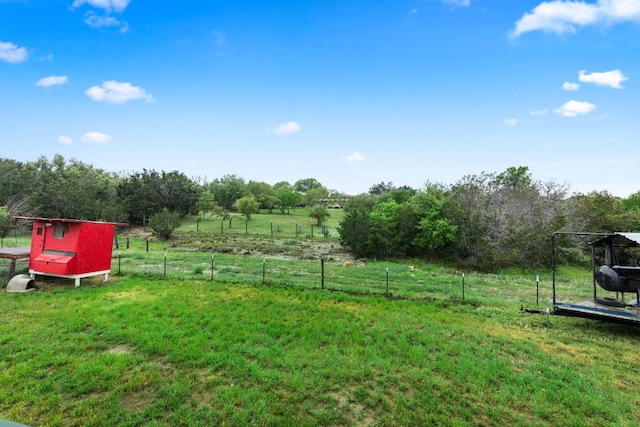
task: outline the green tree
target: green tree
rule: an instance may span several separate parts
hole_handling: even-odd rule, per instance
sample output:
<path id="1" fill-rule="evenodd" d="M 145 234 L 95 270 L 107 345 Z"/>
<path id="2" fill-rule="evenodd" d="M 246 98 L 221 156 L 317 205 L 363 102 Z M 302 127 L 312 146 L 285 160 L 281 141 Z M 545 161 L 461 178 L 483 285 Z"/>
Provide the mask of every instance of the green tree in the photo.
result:
<path id="1" fill-rule="evenodd" d="M 444 186 L 432 184 L 427 184 L 424 190 L 415 194 L 411 201 L 411 205 L 419 220 L 417 227 L 419 231 L 413 242 L 417 247 L 426 249 L 431 251 L 445 246 L 455 241 L 457 228 L 445 215 L 445 206 L 447 199 Z"/>
<path id="2" fill-rule="evenodd" d="M 369 194 L 374 195 L 381 195 L 388 192 L 392 191 L 395 188 L 392 182 L 385 183 L 383 180 L 381 183 L 371 186 L 369 190 Z"/>
<path id="3" fill-rule="evenodd" d="M 11 217 L 5 206 L 0 206 L 0 247 L 4 247 L 4 240 L 8 235 L 11 230 L 12 221 Z"/>
<path id="4" fill-rule="evenodd" d="M 316 222 L 316 226 L 321 226 L 326 219 L 330 217 L 330 213 L 326 207 L 322 205 L 317 205 L 309 208 L 309 217 L 313 218 Z"/>
<path id="5" fill-rule="evenodd" d="M 293 188 L 298 192 L 302 194 L 306 193 L 310 190 L 317 188 L 322 187 L 322 184 L 313 178 L 306 178 L 298 180 L 294 183 Z"/>
<path id="6" fill-rule="evenodd" d="M 283 215 L 286 209 L 287 213 L 289 213 L 291 207 L 295 207 L 301 201 L 301 196 L 294 188 L 282 186 L 277 191 L 276 197 L 279 199 L 278 205 Z"/>
<path id="7" fill-rule="evenodd" d="M 73 159 L 67 161 L 60 155 L 55 155 L 51 162 L 45 157 L 40 157 L 37 161 L 26 164 L 25 171 L 32 183 L 32 188 L 28 195 L 24 195 L 29 210 L 34 211 L 45 217 L 53 217 L 92 220 L 123 220 L 124 212 L 118 201 L 116 187 L 118 181 L 116 176 Z"/>
<path id="8" fill-rule="evenodd" d="M 168 172 L 142 169 L 144 171 L 134 173 L 122 179 L 117 186 L 117 192 L 118 196 L 127 209 L 129 221 L 139 222 L 159 212 L 164 208 L 177 213 L 182 217 L 188 214 L 194 214 L 198 212 L 197 206 L 200 190 L 197 185 L 183 174 L 176 171 Z"/>
<path id="9" fill-rule="evenodd" d="M 221 178 L 215 180 L 209 184 L 209 189 L 214 195 L 215 200 L 218 205 L 222 206 L 225 210 L 230 211 L 233 209 L 235 203 L 242 197 L 247 194 L 247 185 L 244 179 L 234 174 L 230 175 L 225 175 Z"/>
<path id="10" fill-rule="evenodd" d="M 258 212 L 259 208 L 259 204 L 255 196 L 251 195 L 247 195 L 239 199 L 237 210 L 245 216 L 245 220 L 249 221 L 251 217 L 251 214 Z"/>
<path id="11" fill-rule="evenodd" d="M 305 206 L 312 206 L 325 203 L 329 196 L 328 190 L 324 186 L 320 186 L 308 190 L 302 197 L 302 201 Z"/>
<path id="12" fill-rule="evenodd" d="M 198 199 L 197 206 L 199 212 L 202 212 L 203 218 L 205 220 L 207 219 L 206 214 L 210 212 L 212 216 L 216 211 L 217 205 L 214 198 L 213 194 L 209 191 L 205 189 L 206 190 L 202 190 Z"/>
<path id="13" fill-rule="evenodd" d="M 372 209 L 361 204 L 350 209 L 345 209 L 345 214 L 338 227 L 339 239 L 342 246 L 347 249 L 356 257 L 360 258 L 368 256 L 371 252 L 369 245 L 369 237 L 370 229 L 369 216 Z"/>
<path id="14" fill-rule="evenodd" d="M 180 214 L 176 212 L 170 212 L 167 208 L 163 208 L 161 211 L 151 216 L 149 221 L 149 225 L 152 231 L 152 234 L 163 240 L 167 240 L 171 238 L 174 230 L 180 226 Z"/>

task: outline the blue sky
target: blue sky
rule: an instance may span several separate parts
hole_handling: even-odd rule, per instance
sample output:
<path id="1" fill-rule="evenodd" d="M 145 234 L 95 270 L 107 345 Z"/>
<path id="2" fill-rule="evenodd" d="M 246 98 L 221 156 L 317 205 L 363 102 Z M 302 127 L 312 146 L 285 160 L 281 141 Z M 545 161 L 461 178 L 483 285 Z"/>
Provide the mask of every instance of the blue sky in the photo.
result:
<path id="1" fill-rule="evenodd" d="M 175 170 L 209 181 L 227 174 L 269 183 L 313 177 L 329 188 L 355 195 L 382 181 L 419 188 L 427 181 L 452 184 L 466 175 L 502 171 L 511 166 L 528 166 L 535 180 L 569 184 L 572 192 L 608 191 L 622 198 L 640 190 L 636 172 L 640 170 L 640 77 L 640 0 L 547 1 L 489 0 L 325 0 L 321 1 L 251 0 L 158 2 L 147 0 L 0 0 L 0 156 L 27 162 L 58 153 L 110 171 Z"/>

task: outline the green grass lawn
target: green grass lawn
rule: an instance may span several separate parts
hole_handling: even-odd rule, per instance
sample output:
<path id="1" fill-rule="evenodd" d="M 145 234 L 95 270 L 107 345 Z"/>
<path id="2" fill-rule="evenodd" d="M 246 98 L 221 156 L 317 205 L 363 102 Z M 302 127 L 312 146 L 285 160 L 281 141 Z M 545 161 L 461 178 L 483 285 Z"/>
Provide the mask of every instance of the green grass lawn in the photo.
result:
<path id="1" fill-rule="evenodd" d="M 536 273 L 540 279 L 540 309 L 550 305 L 550 272 L 465 273 L 463 298 L 463 276 L 453 268 L 414 261 L 399 263 L 370 260 L 347 268 L 330 253 L 309 259 L 288 259 L 278 253 L 259 254 L 269 244 L 300 246 L 320 241 L 329 249 L 335 240 L 292 235 L 271 240 L 269 214 L 251 219 L 256 231 L 236 250 L 220 252 L 228 237 L 226 230 L 195 230 L 195 221 L 184 222 L 175 240 L 164 242 L 132 237 L 126 249 L 122 236 L 113 261 L 111 278 L 104 284 L 100 278 L 84 279 L 80 288 L 74 288 L 71 280 L 38 278 L 39 291 L 22 294 L 0 293 L 0 417 L 29 425 L 64 426 L 358 425 L 516 426 L 635 426 L 640 424 L 639 363 L 638 354 L 639 328 L 587 320 L 522 313 L 519 306 L 536 307 Z M 577 301 L 591 297 L 589 270 L 563 267 L 557 274 L 558 293 Z"/>
<path id="2" fill-rule="evenodd" d="M 300 425 L 637 425 L 640 420 L 638 397 L 637 330 L 632 328 L 572 318 L 553 318 L 548 326 L 543 316 L 521 314 L 514 303 L 490 304 L 452 299 L 404 300 L 275 286 L 224 284 L 207 281 L 126 277 L 108 284 L 88 283 L 79 288 L 1 295 L 0 330 L 0 417 L 33 425 Z"/>

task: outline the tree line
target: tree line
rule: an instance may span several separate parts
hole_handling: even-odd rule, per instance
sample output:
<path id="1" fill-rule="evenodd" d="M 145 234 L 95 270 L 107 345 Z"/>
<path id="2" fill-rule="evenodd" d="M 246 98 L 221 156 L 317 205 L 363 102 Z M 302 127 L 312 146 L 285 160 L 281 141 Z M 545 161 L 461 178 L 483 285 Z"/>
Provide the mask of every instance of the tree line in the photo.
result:
<path id="1" fill-rule="evenodd" d="M 640 191 L 625 199 L 618 198 L 605 191 L 569 195 L 568 185 L 533 180 L 527 167 L 509 167 L 505 172 L 468 175 L 451 185 L 428 183 L 418 190 L 382 182 L 370 188 L 369 193 L 350 198 L 345 205 L 345 216 L 339 229 L 341 244 L 358 257 L 395 258 L 417 257 L 422 258 L 445 259 L 460 264 L 489 270 L 514 266 L 523 267 L 549 266 L 551 262 L 551 235 L 559 231 L 586 231 L 595 232 L 640 230 Z M 570 237 L 558 238 L 558 261 L 575 264 L 589 262 L 586 244 Z"/>
<path id="2" fill-rule="evenodd" d="M 382 182 L 371 186 L 368 193 L 352 196 L 325 187 L 314 178 L 301 179 L 292 184 L 285 181 L 274 184 L 246 180 L 236 175 L 226 175 L 209 182 L 201 178 L 189 178 L 182 173 L 150 170 L 114 174 L 73 159 L 67 160 L 56 154 L 51 160 L 44 157 L 25 163 L 0 157 L 0 237 L 4 238 L 16 224 L 10 222 L 13 215 L 124 222 L 141 225 L 147 221 L 161 231 L 158 235 L 167 238 L 185 215 L 199 215 L 203 221 L 212 217 L 229 218 L 232 212 L 242 214 L 247 221 L 259 210 L 287 214 L 293 208 L 304 206 L 319 226 L 329 217 L 328 206 L 344 206 L 345 215 L 338 228 L 341 244 L 359 258 L 397 259 L 411 257 L 445 259 L 479 268 L 549 265 L 551 233 L 558 231 L 640 231 L 640 191 L 625 199 L 615 197 L 605 191 L 570 195 L 567 184 L 534 181 L 526 166 L 512 167 L 500 173 L 485 173 L 465 176 L 453 184 L 427 183 L 419 189 Z M 561 252 L 566 262 L 579 262 L 585 258 L 584 248 L 568 239 Z"/>

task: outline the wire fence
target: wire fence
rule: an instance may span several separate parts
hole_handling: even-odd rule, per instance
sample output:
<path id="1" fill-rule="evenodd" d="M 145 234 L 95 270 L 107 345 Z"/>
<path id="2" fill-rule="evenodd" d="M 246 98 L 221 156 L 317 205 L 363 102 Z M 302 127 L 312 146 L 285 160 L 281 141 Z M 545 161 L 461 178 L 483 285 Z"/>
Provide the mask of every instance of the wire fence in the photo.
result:
<path id="1" fill-rule="evenodd" d="M 502 303 L 515 302 L 532 306 L 544 306 L 552 300 L 550 274 L 542 276 L 527 274 L 521 276 L 481 274 L 472 272 L 466 273 L 435 265 L 421 264 L 417 266 L 401 263 L 377 261 L 344 263 L 323 259 L 301 260 L 275 256 L 260 256 L 209 252 L 193 250 L 149 250 L 148 246 L 142 248 L 128 249 L 122 245 L 122 249 L 114 250 L 111 267 L 111 276 L 123 276 L 184 281 L 205 281 L 213 283 L 282 286 L 301 289 L 339 291 L 350 293 L 410 299 L 452 299 L 480 303 Z M 572 296 L 577 291 L 588 296 L 589 288 L 581 285 L 577 290 L 572 280 L 559 281 L 559 287 Z M 3 288 L 9 280 L 9 260 L 0 260 L 0 278 Z M 16 262 L 16 273 L 28 273 L 28 259 Z"/>

